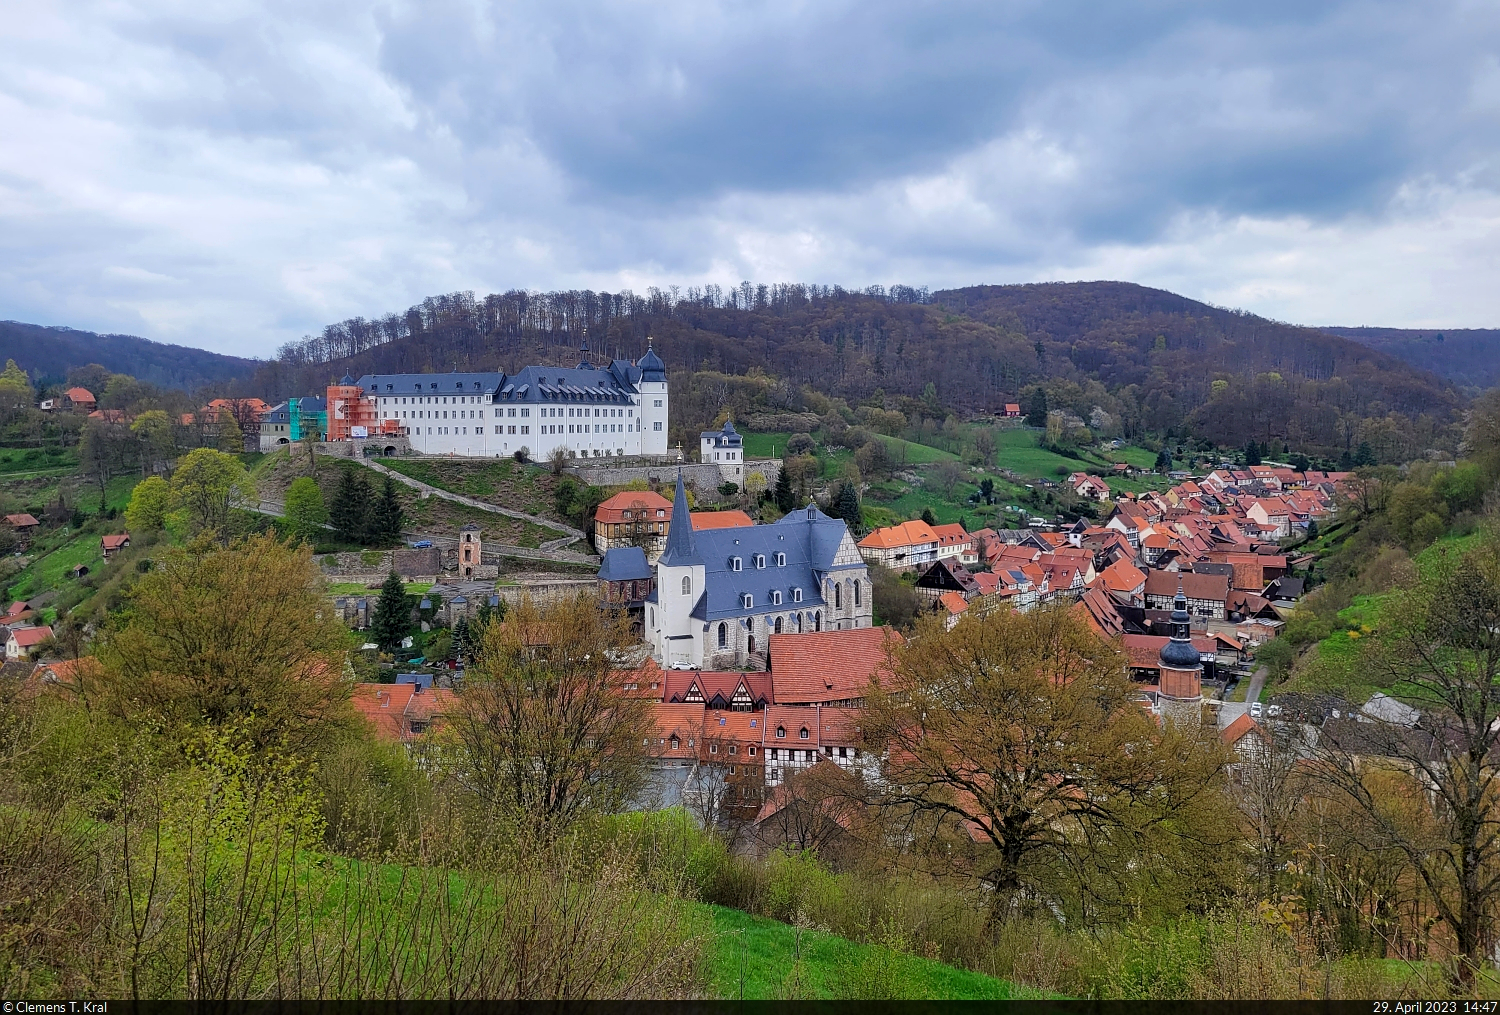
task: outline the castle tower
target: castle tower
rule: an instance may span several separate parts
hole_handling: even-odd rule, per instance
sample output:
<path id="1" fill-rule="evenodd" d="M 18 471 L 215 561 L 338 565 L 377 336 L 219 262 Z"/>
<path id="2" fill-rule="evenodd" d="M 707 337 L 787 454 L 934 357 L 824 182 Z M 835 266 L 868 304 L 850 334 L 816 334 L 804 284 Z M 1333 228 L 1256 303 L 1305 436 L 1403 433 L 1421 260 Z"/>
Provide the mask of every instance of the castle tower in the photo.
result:
<path id="1" fill-rule="evenodd" d="M 459 572 L 465 578 L 473 578 L 479 573 L 482 563 L 482 544 L 481 531 L 475 523 L 469 523 L 460 528 L 459 543 Z"/>
<path id="2" fill-rule="evenodd" d="M 639 386 L 641 398 L 639 414 L 641 431 L 641 454 L 648 456 L 665 456 L 668 452 L 668 417 L 669 410 L 668 387 L 664 362 L 655 354 L 648 337 L 648 352 L 635 364 L 641 371 Z"/>
<path id="3" fill-rule="evenodd" d="M 1202 665 L 1198 651 L 1191 643 L 1191 618 L 1187 610 L 1187 603 L 1180 581 L 1171 616 L 1172 634 L 1159 653 L 1159 668 L 1160 674 L 1158 699 L 1162 716 L 1173 720 L 1197 722 L 1201 720 L 1202 702 Z"/>

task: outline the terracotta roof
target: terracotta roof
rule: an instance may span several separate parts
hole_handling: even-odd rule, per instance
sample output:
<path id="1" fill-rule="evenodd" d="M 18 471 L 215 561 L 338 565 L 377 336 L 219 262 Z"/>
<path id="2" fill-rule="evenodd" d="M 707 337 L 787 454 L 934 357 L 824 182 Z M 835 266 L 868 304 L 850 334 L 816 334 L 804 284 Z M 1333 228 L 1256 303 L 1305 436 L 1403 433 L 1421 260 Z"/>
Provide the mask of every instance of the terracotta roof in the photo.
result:
<path id="1" fill-rule="evenodd" d="M 1239 716 L 1221 731 L 1221 735 L 1226 745 L 1232 746 L 1236 744 L 1252 731 L 1263 737 L 1264 733 L 1247 712 Z"/>
<path id="2" fill-rule="evenodd" d="M 869 627 L 841 631 L 772 635 L 768 639 L 769 668 L 772 674 L 775 701 L 779 702 L 808 703 L 837 701 L 863 697 L 874 676 L 886 665 L 888 644 L 893 648 L 905 642 L 900 633 L 889 627 Z"/>
<path id="3" fill-rule="evenodd" d="M 652 729 L 647 736 L 648 753 L 656 757 L 677 758 L 696 757 L 704 726 L 705 710 L 703 704 L 687 704 L 655 703 L 651 709 Z M 674 735 L 678 742 L 674 748 L 672 741 Z"/>
<path id="4" fill-rule="evenodd" d="M 1124 634 L 1121 638 L 1121 646 L 1127 657 L 1132 668 L 1154 669 L 1158 667 L 1160 651 L 1170 639 L 1163 636 L 1132 634 Z M 1199 635 L 1191 638 L 1192 645 L 1201 653 L 1214 653 L 1217 648 L 1217 641 L 1212 637 Z"/>
<path id="5" fill-rule="evenodd" d="M 52 636 L 53 632 L 50 626 L 38 626 L 40 627 L 16 628 L 10 630 L 10 638 L 14 639 L 21 648 L 27 648 L 34 647 Z"/>
<path id="6" fill-rule="evenodd" d="M 66 390 L 65 396 L 73 402 L 87 402 L 91 403 L 96 401 L 95 397 L 91 392 L 84 388 L 75 386 Z"/>
<path id="7" fill-rule="evenodd" d="M 125 534 L 118 534 L 106 535 L 102 537 L 102 545 L 105 550 L 116 550 L 121 548 L 129 542 L 130 537 L 128 533 Z"/>
<path id="8" fill-rule="evenodd" d="M 429 723 L 452 707 L 456 699 L 451 690 L 432 688 L 419 691 L 416 684 L 357 683 L 352 688 L 351 703 L 373 726 L 378 738 L 392 742 L 406 742 L 414 739 L 409 723 L 413 720 Z"/>
<path id="9" fill-rule="evenodd" d="M 892 526 L 876 529 L 859 542 L 860 547 L 871 549 L 888 549 L 921 544 L 938 544 L 939 538 L 930 526 L 919 519 Z"/>
<path id="10" fill-rule="evenodd" d="M 1142 546 L 1150 548 L 1157 548 L 1164 549 L 1170 545 L 1170 539 L 1166 534 L 1158 532 L 1154 532 L 1141 539 Z"/>
<path id="11" fill-rule="evenodd" d="M 942 594 L 938 599 L 938 603 L 946 609 L 950 615 L 957 615 L 963 613 L 968 607 L 968 603 L 958 591 L 950 591 Z"/>
<path id="12" fill-rule="evenodd" d="M 852 746 L 858 739 L 858 709 L 794 705 L 790 706 L 772 706 L 764 711 L 764 742 L 767 747 L 780 747 L 798 749 L 819 749 L 824 746 Z M 801 736 L 801 732 L 805 729 L 809 735 L 805 740 Z M 778 738 L 776 730 L 784 731 L 784 736 Z"/>
<path id="13" fill-rule="evenodd" d="M 970 534 L 958 522 L 930 527 L 939 539 L 939 546 L 950 546 L 965 543 L 971 540 Z"/>
<path id="14" fill-rule="evenodd" d="M 1073 609 L 1082 611 L 1085 618 L 1093 629 L 1105 638 L 1112 638 L 1124 634 L 1124 621 L 1110 596 L 1099 587 L 1087 589 Z"/>
<path id="15" fill-rule="evenodd" d="M 1146 575 L 1127 560 L 1119 560 L 1098 574 L 1096 582 L 1112 592 L 1132 593 L 1146 583 Z"/>
<path id="16" fill-rule="evenodd" d="M 35 517 L 28 513 L 20 513 L 5 516 L 6 522 L 15 527 L 23 527 L 38 526 L 40 523 Z"/>
<path id="17" fill-rule="evenodd" d="M 708 512 L 690 512 L 692 526 L 695 531 L 714 529 L 734 528 L 751 526 L 755 523 L 745 512 L 738 510 L 727 510 Z"/>
<path id="18" fill-rule="evenodd" d="M 771 674 L 763 672 L 673 670 L 662 674 L 664 685 L 661 700 L 667 703 L 685 703 L 691 690 L 695 685 L 701 698 L 701 704 L 710 703 L 716 696 L 722 699 L 726 708 L 742 682 L 756 706 L 774 701 Z"/>
<path id="19" fill-rule="evenodd" d="M 22 601 L 15 601 L 9 607 L 6 614 L 7 618 L 13 618 L 27 612 L 31 609 L 30 605 L 26 602 Z"/>
<path id="20" fill-rule="evenodd" d="M 613 523 L 642 520 L 635 512 L 642 510 L 649 512 L 645 519 L 670 520 L 672 512 L 672 503 L 662 496 L 650 490 L 644 491 L 625 491 L 614 495 L 600 503 L 595 513 L 595 522 Z M 657 517 L 656 510 L 664 510 L 665 514 Z M 632 512 L 631 517 L 627 519 L 624 514 L 628 510 Z"/>

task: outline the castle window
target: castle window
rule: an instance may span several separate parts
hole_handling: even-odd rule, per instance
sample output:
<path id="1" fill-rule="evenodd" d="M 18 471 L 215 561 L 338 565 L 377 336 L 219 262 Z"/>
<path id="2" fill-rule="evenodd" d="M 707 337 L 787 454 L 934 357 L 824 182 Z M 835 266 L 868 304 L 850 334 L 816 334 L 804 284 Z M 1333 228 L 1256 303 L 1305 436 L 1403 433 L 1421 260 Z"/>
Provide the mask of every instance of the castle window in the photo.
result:
<path id="1" fill-rule="evenodd" d="M 681 594 L 684 596 L 690 596 L 692 592 L 691 576 L 683 576 L 681 583 Z"/>
<path id="2" fill-rule="evenodd" d="M 834 583 L 834 589 L 835 609 L 842 609 L 842 587 L 841 583 Z"/>
<path id="3" fill-rule="evenodd" d="M 718 648 L 723 649 L 727 647 L 727 624 L 721 622 L 718 627 Z"/>
<path id="4" fill-rule="evenodd" d="M 803 595 L 801 587 L 792 588 L 792 594 L 793 602 L 797 602 L 799 603 L 803 601 Z"/>
<path id="5" fill-rule="evenodd" d="M 774 633 L 781 634 L 783 630 L 783 618 L 779 616 L 774 619 Z"/>
<path id="6" fill-rule="evenodd" d="M 774 590 L 770 593 L 771 599 L 771 605 L 781 605 L 782 601 L 782 594 L 780 590 Z"/>
<path id="7" fill-rule="evenodd" d="M 857 607 L 861 605 L 861 581 L 855 580 L 853 584 L 854 596 L 854 605 Z"/>
<path id="8" fill-rule="evenodd" d="M 775 556 L 775 562 L 778 567 L 785 566 L 786 562 L 786 555 L 782 552 L 777 552 Z"/>

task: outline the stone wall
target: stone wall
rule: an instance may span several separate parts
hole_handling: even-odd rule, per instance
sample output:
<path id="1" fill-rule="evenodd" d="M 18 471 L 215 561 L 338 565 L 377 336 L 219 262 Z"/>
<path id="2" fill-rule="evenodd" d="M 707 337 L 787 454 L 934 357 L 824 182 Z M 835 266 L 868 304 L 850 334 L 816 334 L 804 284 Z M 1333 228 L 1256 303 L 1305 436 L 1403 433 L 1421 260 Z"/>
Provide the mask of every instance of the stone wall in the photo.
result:
<path id="1" fill-rule="evenodd" d="M 606 487 L 624 486 L 637 480 L 643 480 L 655 487 L 671 488 L 680 469 L 685 484 L 699 495 L 711 495 L 724 481 L 720 466 L 716 464 L 689 464 L 651 467 L 595 465 L 591 463 L 587 465 L 571 465 L 564 471 L 590 485 Z M 759 474 L 765 479 L 767 490 L 775 487 L 782 461 L 778 459 L 745 460 L 743 467 L 746 478 L 753 474 Z"/>
<path id="2" fill-rule="evenodd" d="M 392 457 L 413 456 L 413 452 L 408 438 L 403 436 L 388 436 L 332 442 L 321 442 L 316 445 L 317 454 L 339 457 L 359 458 L 376 457 Z"/>

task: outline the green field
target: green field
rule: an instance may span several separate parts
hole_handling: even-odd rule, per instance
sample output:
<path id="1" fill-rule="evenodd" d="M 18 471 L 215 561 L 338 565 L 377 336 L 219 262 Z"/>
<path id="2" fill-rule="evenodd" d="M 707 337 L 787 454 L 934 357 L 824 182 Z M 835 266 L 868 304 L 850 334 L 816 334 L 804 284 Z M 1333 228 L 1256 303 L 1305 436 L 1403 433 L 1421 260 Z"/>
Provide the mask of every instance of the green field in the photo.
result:
<path id="1" fill-rule="evenodd" d="M 350 582 L 334 582 L 327 585 L 327 591 L 334 595 L 377 595 L 380 588 L 369 588 L 364 583 Z M 404 584 L 406 595 L 424 595 L 432 586 L 431 582 L 409 582 Z"/>
<path id="2" fill-rule="evenodd" d="M 62 541 L 60 534 L 49 538 L 58 541 L 57 545 L 50 547 L 43 546 L 38 555 L 12 582 L 9 594 L 10 599 L 29 599 L 73 581 L 71 570 L 77 564 L 87 565 L 93 572 L 103 563 L 100 537 L 97 533 L 85 532 Z"/>
<path id="3" fill-rule="evenodd" d="M 795 995 L 809 998 L 868 997 L 912 999 L 999 1000 L 1041 996 L 1001 980 L 877 946 L 856 943 L 810 928 L 800 931 L 790 925 L 718 906 L 705 906 L 711 912 L 715 936 L 711 970 L 712 993 L 720 999 L 771 1000 L 786 996 L 787 977 L 799 957 L 806 987 Z"/>

